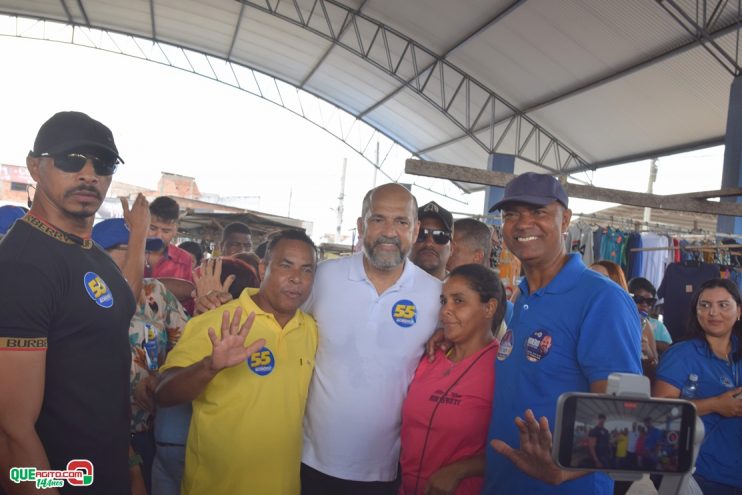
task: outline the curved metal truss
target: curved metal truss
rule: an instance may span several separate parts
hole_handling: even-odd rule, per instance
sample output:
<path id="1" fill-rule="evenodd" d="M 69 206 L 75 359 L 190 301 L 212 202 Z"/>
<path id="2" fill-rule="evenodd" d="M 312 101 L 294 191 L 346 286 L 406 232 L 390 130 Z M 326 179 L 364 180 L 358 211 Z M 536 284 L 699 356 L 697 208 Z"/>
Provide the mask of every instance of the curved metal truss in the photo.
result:
<path id="1" fill-rule="evenodd" d="M 726 0 L 696 0 L 690 3 L 673 0 L 657 0 L 658 4 L 698 43 L 733 77 L 742 76 L 742 64 L 739 51 L 740 42 L 740 30 L 742 30 L 742 2 Z M 725 33 L 736 29 L 736 42 L 733 50 L 721 45 L 716 39 L 719 33 Z"/>
<path id="2" fill-rule="evenodd" d="M 414 154 L 419 156 L 468 137 L 488 153 L 508 153 L 555 173 L 570 172 L 592 168 L 585 160 L 520 110 L 490 89 L 441 56 L 394 29 L 335 0 L 239 0 L 242 4 L 271 15 L 311 32 L 354 54 L 398 81 L 401 86 L 358 114 L 362 118 L 404 89 L 409 89 L 442 113 L 461 129 L 462 135 L 425 149 L 415 150 Z"/>
<path id="3" fill-rule="evenodd" d="M 396 146 L 404 147 L 378 130 L 328 102 L 292 85 L 254 69 L 202 53 L 165 43 L 121 33 L 42 19 L 0 15 L 0 36 L 6 36 L 64 43 L 101 50 L 116 54 L 123 55 L 185 71 L 229 86 L 272 103 L 304 119 L 327 132 L 345 144 L 375 167 L 389 180 L 398 181 L 382 169 L 386 160 Z"/>
<path id="4" fill-rule="evenodd" d="M 363 158 L 390 182 L 399 182 L 404 172 L 403 165 L 397 170 L 385 170 L 384 166 L 396 147 L 410 154 L 415 153 L 384 133 L 344 110 L 309 92 L 251 67 L 193 50 L 156 40 L 148 39 L 114 31 L 64 23 L 41 18 L 0 14 L 0 36 L 5 36 L 63 43 L 96 49 L 163 65 L 207 78 L 234 88 L 272 103 L 320 128 L 343 143 Z M 405 176 L 405 181 L 414 186 L 463 204 L 467 204 L 452 193 L 449 180 L 440 180 L 419 182 Z M 461 190 L 457 185 L 455 189 L 459 195 Z"/>

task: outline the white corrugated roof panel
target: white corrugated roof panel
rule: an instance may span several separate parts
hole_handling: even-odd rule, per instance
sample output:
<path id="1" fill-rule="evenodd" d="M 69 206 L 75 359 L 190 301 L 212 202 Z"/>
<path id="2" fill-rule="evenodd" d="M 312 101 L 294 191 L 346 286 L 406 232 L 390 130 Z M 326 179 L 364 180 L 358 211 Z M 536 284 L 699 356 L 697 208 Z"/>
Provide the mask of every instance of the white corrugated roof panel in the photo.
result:
<path id="1" fill-rule="evenodd" d="M 402 32 L 412 39 L 425 40 L 425 45 L 438 55 L 442 54 L 504 9 L 513 0 L 455 0 L 455 16 L 451 11 L 453 5 L 451 0 L 426 0 L 423 8 L 417 2 L 393 0 L 369 0 L 364 10 L 365 13 Z"/>
<path id="2" fill-rule="evenodd" d="M 352 55 L 342 48 L 335 46 L 323 63 L 305 85 L 308 90 L 318 94 L 324 95 L 338 102 L 343 102 L 341 106 L 355 113 L 360 112 L 397 87 L 399 83 L 390 76 L 373 67 L 367 62 Z"/>
<path id="3" fill-rule="evenodd" d="M 428 105 L 420 105 L 421 97 L 408 89 L 404 89 L 384 105 L 369 114 L 368 120 L 382 129 L 386 129 L 390 135 L 402 137 L 412 151 L 422 149 L 445 140 L 462 132 L 454 123 L 447 119 L 439 119 L 437 110 Z M 417 111 L 411 113 L 409 109 L 417 106 Z"/>
<path id="4" fill-rule="evenodd" d="M 150 38 L 232 60 L 305 88 L 374 125 L 413 151 L 424 150 L 423 157 L 479 161 L 500 141 L 497 151 L 520 153 L 524 161 L 544 154 L 547 168 L 566 162 L 571 150 L 592 165 L 643 157 L 665 150 L 681 150 L 724 136 L 728 96 L 733 77 L 665 9 L 681 8 L 690 18 L 704 24 L 717 45 L 740 66 L 742 13 L 738 2 L 721 2 L 717 17 L 708 19 L 718 2 L 710 2 L 706 11 L 696 9 L 696 0 L 678 0 L 674 2 L 587 0 L 280 0 L 35 0 L 0 0 L 0 12 L 36 17 L 91 27 Z M 512 110 L 498 101 L 494 117 L 487 108 L 474 123 L 491 92 L 500 96 L 541 126 L 537 136 L 554 135 L 561 158 L 552 158 L 542 141 L 518 142 L 532 127 L 525 119 L 517 123 L 520 133 L 510 132 L 500 139 Z M 439 71 L 403 85 L 451 48 L 442 86 Z M 55 29 L 24 20 L 16 23 L 32 37 L 56 39 L 62 34 L 35 34 L 36 29 Z M 191 63 L 208 65 L 208 61 L 191 53 Z M 427 80 L 423 96 L 415 91 L 418 82 Z M 350 49 L 333 46 L 335 36 Z M 417 48 L 413 51 L 404 38 L 415 40 Z M 493 130 L 486 127 L 493 120 L 501 123 Z M 84 40 L 87 28 L 78 31 Z M 381 23 L 389 28 L 378 32 Z"/>
<path id="5" fill-rule="evenodd" d="M 722 136 L 725 131 L 728 90 L 725 74 L 720 66 L 704 54 L 702 48 L 698 48 L 680 57 L 672 58 L 660 64 L 623 78 L 620 82 L 606 85 L 534 112 L 533 117 L 547 127 L 560 126 L 560 136 L 570 142 L 580 143 L 580 148 L 590 152 L 583 157 L 594 162 L 603 162 L 613 158 L 656 149 L 669 148 L 680 142 L 689 143 Z M 676 76 L 680 73 L 684 74 L 681 79 Z"/>

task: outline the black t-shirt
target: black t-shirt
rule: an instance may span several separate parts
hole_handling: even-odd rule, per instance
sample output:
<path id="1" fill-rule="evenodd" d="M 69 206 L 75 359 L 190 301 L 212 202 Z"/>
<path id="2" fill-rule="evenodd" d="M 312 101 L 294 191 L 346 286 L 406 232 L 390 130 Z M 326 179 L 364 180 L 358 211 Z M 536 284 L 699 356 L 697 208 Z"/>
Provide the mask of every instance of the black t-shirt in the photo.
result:
<path id="1" fill-rule="evenodd" d="M 91 241 L 68 236 L 28 214 L 17 222 L 0 244 L 0 349 L 12 349 L 26 352 L 46 348 L 46 366 L 43 402 L 36 428 L 53 469 L 65 469 L 71 459 L 87 459 L 93 463 L 93 484 L 86 487 L 72 487 L 66 482 L 62 492 L 78 494 L 129 494 L 128 454 L 130 349 L 128 339 L 129 323 L 135 309 L 135 300 L 119 269 L 108 255 Z"/>
<path id="2" fill-rule="evenodd" d="M 610 435 L 607 429 L 600 426 L 595 426 L 589 433 L 589 438 L 595 438 L 596 441 L 595 446 L 595 451 L 598 458 L 604 466 L 611 459 L 610 440 Z"/>

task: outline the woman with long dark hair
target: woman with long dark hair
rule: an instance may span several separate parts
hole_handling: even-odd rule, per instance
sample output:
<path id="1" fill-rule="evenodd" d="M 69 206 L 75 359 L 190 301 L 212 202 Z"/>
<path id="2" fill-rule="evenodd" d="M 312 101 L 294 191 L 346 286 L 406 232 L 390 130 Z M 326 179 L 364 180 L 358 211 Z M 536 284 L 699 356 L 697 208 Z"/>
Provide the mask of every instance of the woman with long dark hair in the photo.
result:
<path id="1" fill-rule="evenodd" d="M 662 357 L 653 389 L 653 395 L 657 397 L 686 398 L 694 403 L 705 427 L 705 436 L 696 464 L 695 477 L 704 494 L 711 495 L 742 494 L 742 321 L 742 298 L 736 285 L 727 279 L 711 279 L 701 285 L 692 298 L 691 313 L 686 340 L 673 344 Z"/>
<path id="2" fill-rule="evenodd" d="M 410 495 L 444 493 L 460 495 L 481 493 L 485 464 L 485 449 L 495 380 L 494 363 L 499 348 L 491 329 L 498 328 L 504 314 L 505 298 L 503 287 L 495 273 L 482 265 L 469 264 L 457 267 L 448 274 L 442 289 L 440 319 L 446 339 L 454 345 L 446 354 L 438 349 L 432 363 L 424 356 L 411 383 L 402 409 L 401 452 L 402 486 L 399 494 Z"/>

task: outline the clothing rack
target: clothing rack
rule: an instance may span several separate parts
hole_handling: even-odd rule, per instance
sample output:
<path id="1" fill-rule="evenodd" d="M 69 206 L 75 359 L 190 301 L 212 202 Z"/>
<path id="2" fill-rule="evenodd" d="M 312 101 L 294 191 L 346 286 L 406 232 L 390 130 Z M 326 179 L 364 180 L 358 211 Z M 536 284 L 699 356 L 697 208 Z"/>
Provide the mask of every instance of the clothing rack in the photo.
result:
<path id="1" fill-rule="evenodd" d="M 678 246 L 643 248 L 632 248 L 628 251 L 633 252 L 658 251 L 672 251 L 676 250 L 681 251 L 698 251 L 705 252 L 728 251 L 742 251 L 742 245 L 724 245 L 714 246 L 710 245 L 708 246 L 683 246 L 685 247 Z"/>
<path id="2" fill-rule="evenodd" d="M 593 213 L 588 214 L 582 213 L 573 213 L 573 222 L 575 217 L 578 217 L 578 222 L 586 219 L 601 222 L 608 222 L 614 227 L 622 227 L 637 232 L 659 231 L 662 233 L 672 233 L 685 235 L 692 234 L 711 235 L 711 233 L 697 228 L 687 229 L 670 224 L 655 222 L 638 221 L 631 218 L 619 217 L 612 215 L 601 215 Z"/>
<path id="3" fill-rule="evenodd" d="M 613 227 L 633 227 L 635 232 L 655 232 L 660 234 L 665 233 L 673 233 L 678 234 L 685 238 L 693 237 L 702 238 L 715 238 L 719 237 L 728 238 L 742 239 L 742 234 L 723 233 L 719 232 L 707 231 L 698 228 L 686 229 L 673 225 L 657 222 L 645 222 L 623 217 L 618 217 L 611 215 L 601 215 L 593 213 L 588 214 L 580 213 L 573 213 L 573 223 L 576 216 L 578 218 L 578 222 L 587 219 L 612 223 Z M 645 227 L 641 231 L 640 227 Z"/>

